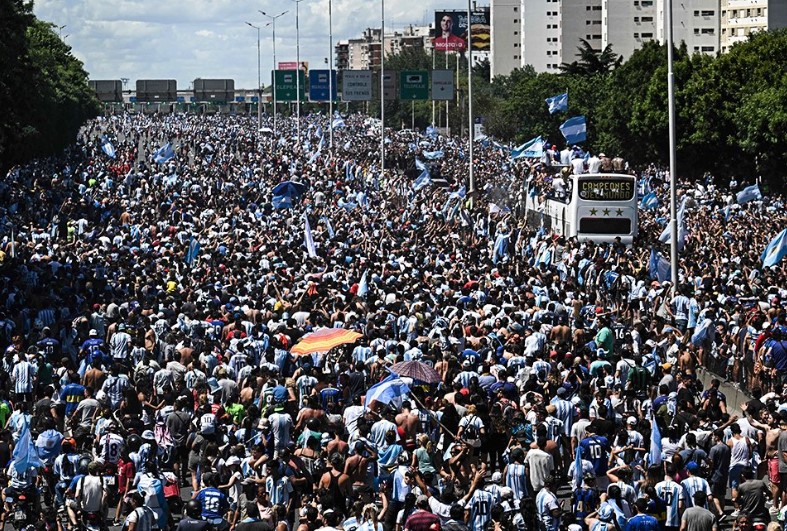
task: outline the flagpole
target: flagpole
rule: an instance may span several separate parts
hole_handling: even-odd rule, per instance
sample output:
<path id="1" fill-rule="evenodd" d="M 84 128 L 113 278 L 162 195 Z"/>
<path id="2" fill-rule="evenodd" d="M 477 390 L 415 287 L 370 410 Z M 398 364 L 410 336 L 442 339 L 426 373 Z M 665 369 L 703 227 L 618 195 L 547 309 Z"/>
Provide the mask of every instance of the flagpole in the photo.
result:
<path id="1" fill-rule="evenodd" d="M 672 0 L 668 0 L 666 14 L 668 67 L 669 137 L 669 146 L 670 154 L 669 163 L 670 185 L 670 199 L 671 255 L 671 277 L 674 294 L 677 290 L 679 280 L 678 273 L 678 267 L 679 253 L 678 240 L 680 236 L 678 232 L 677 207 L 677 181 L 676 158 L 676 116 L 674 86 L 673 57 L 673 5 Z"/>
<path id="2" fill-rule="evenodd" d="M 385 114 L 384 111 L 384 42 L 385 0 L 381 0 L 381 39 L 380 62 L 380 103 L 381 107 L 380 111 L 381 127 L 380 137 L 381 151 L 381 166 L 380 177 L 381 183 L 384 179 L 385 162 L 384 121 Z"/>
<path id="3" fill-rule="evenodd" d="M 468 64 L 468 106 L 469 146 L 469 184 L 470 208 L 473 209 L 473 201 L 475 189 L 473 166 L 474 166 L 473 155 L 474 131 L 473 115 L 472 94 L 472 37 L 471 30 L 472 0 L 468 0 L 467 7 L 467 42 Z"/>

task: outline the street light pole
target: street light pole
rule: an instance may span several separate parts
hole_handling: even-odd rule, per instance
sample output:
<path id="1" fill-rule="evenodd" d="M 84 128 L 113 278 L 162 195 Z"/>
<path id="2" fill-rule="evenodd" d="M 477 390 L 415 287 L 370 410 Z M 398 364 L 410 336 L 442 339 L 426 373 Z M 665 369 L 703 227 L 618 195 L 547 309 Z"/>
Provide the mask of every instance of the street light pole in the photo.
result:
<path id="1" fill-rule="evenodd" d="M 272 26 L 273 52 L 273 69 L 274 75 L 272 80 L 273 82 L 273 129 L 275 134 L 277 131 L 277 100 L 275 76 L 275 72 L 277 67 L 276 62 L 276 40 L 275 25 L 276 19 L 287 13 L 289 11 L 285 11 L 277 15 L 273 16 L 259 10 L 260 13 L 271 20 L 266 26 Z"/>
<path id="2" fill-rule="evenodd" d="M 257 30 L 257 46 L 258 80 L 258 88 L 257 123 L 258 135 L 261 128 L 261 114 L 262 96 L 261 73 L 261 65 L 260 42 L 260 27 L 254 25 L 249 22 L 246 22 L 247 25 Z"/>
<path id="3" fill-rule="evenodd" d="M 329 77 L 328 75 L 329 83 L 329 132 L 329 147 L 332 153 L 333 147 L 333 70 L 334 66 L 333 47 L 332 24 L 332 0 L 328 0 L 329 29 Z"/>
<path id="4" fill-rule="evenodd" d="M 670 191 L 670 219 L 671 241 L 670 253 L 671 263 L 671 279 L 673 287 L 673 294 L 677 293 L 679 281 L 678 275 L 679 245 L 679 232 L 677 216 L 677 182 L 676 159 L 676 115 L 674 89 L 673 56 L 673 21 L 672 0 L 668 0 L 666 8 L 667 43 L 668 67 L 668 107 L 669 129 L 669 148 L 670 152 L 669 159 Z"/>
<path id="5" fill-rule="evenodd" d="M 384 119 L 385 115 L 384 110 L 384 52 L 385 54 L 384 45 L 385 37 L 384 39 L 385 4 L 385 0 L 381 0 L 381 33 L 380 64 L 380 102 L 381 108 L 380 112 L 381 126 L 381 134 L 380 138 L 381 148 L 381 164 L 380 181 L 384 181 L 385 159 L 385 146 L 384 123 Z"/>
<path id="6" fill-rule="evenodd" d="M 472 12 L 471 0 L 468 0 L 467 7 L 467 42 L 468 64 L 468 102 L 469 154 L 469 180 L 470 204 L 473 205 L 475 188 L 473 152 L 474 136 L 473 110 L 472 99 L 472 34 L 471 30 Z"/>
<path id="7" fill-rule="evenodd" d="M 296 77 L 296 99 L 297 139 L 296 143 L 300 147 L 301 138 L 300 131 L 301 127 L 300 120 L 300 77 L 301 67 L 299 49 L 300 51 L 299 32 L 299 4 L 304 0 L 293 0 L 296 4 L 296 60 L 297 64 Z"/>

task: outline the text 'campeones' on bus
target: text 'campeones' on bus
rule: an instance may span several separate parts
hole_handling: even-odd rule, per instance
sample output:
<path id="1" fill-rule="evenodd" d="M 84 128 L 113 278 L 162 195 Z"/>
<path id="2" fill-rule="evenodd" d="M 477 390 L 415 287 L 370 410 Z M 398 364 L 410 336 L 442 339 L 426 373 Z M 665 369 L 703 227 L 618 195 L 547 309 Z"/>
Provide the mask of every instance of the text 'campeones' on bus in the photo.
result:
<path id="1" fill-rule="evenodd" d="M 540 227 L 568 238 L 576 238 L 580 241 L 614 242 L 617 237 L 624 245 L 631 245 L 637 234 L 638 208 L 635 176 L 621 174 L 598 174 L 564 175 L 556 173 L 539 182 L 529 182 L 528 187 L 536 187 L 528 190 L 526 201 L 528 223 L 532 226 Z"/>

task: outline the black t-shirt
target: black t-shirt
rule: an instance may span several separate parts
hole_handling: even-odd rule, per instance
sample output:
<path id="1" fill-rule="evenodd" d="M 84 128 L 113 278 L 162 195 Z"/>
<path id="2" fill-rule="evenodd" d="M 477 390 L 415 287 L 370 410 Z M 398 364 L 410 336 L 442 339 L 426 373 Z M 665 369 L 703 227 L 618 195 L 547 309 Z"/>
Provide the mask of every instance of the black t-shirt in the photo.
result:
<path id="1" fill-rule="evenodd" d="M 609 439 L 614 435 L 615 429 L 615 422 L 607 419 L 596 418 L 590 423 L 595 427 L 596 431 L 595 432 L 597 435 L 606 437 Z"/>
<path id="2" fill-rule="evenodd" d="M 177 531 L 208 531 L 211 529 L 211 525 L 207 521 L 199 519 L 195 519 L 190 517 L 185 517 L 178 523 Z"/>
<path id="3" fill-rule="evenodd" d="M 243 521 L 236 526 L 236 531 L 269 531 L 274 528 L 267 522 L 260 520 L 254 520 L 252 521 Z M 178 531 L 184 531 L 183 529 Z"/>

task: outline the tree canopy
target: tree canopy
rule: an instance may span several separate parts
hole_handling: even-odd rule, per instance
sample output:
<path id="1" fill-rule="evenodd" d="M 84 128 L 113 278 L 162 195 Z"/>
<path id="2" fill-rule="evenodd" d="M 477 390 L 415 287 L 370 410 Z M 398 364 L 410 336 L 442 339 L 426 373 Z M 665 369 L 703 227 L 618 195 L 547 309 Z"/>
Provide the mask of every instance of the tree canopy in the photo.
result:
<path id="1" fill-rule="evenodd" d="M 474 116 L 483 116 L 487 133 L 503 141 L 518 143 L 540 135 L 559 145 L 564 144 L 559 125 L 571 116 L 586 115 L 588 131 L 585 149 L 621 155 L 635 165 L 654 163 L 666 165 L 669 157 L 666 46 L 648 41 L 624 61 L 609 47 L 598 52 L 586 41 L 580 41 L 576 61 L 563 65 L 560 73 L 539 73 L 529 66 L 515 70 L 509 75 L 488 79 L 488 65 L 474 67 Z M 787 165 L 787 79 L 783 66 L 787 61 L 787 29 L 752 34 L 747 41 L 735 44 L 727 53 L 713 56 L 689 52 L 683 44 L 674 52 L 678 144 L 678 170 L 683 177 L 698 177 L 709 170 L 721 178 L 734 176 L 749 178 L 760 175 L 779 187 Z M 466 128 L 466 59 L 459 58 L 458 104 L 449 105 L 451 129 L 457 131 L 461 120 Z M 386 66 L 392 69 L 431 69 L 432 59 L 419 49 L 386 60 Z M 410 104 L 396 101 L 386 103 L 386 122 L 389 127 L 410 124 Z M 549 114 L 545 98 L 565 92 L 569 93 L 568 113 Z M 415 102 L 415 124 L 423 128 L 431 121 L 431 102 Z M 444 56 L 438 53 L 435 68 L 445 68 Z M 445 122 L 438 105 L 437 125 Z M 451 55 L 448 68 L 455 68 L 455 58 Z"/>
<path id="2" fill-rule="evenodd" d="M 38 20 L 32 13 L 33 2 L 21 0 L 0 0 L 0 33 L 3 37 L 0 41 L 0 107 L 3 111 L 0 115 L 0 171 L 36 156 L 44 156 L 58 152 L 74 141 L 79 129 L 86 119 L 96 115 L 100 106 L 88 84 L 88 77 L 81 62 L 71 54 L 71 48 L 60 39 L 53 24 Z"/>

